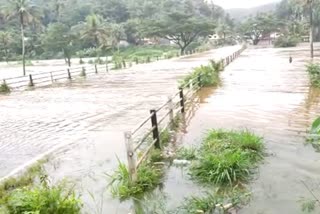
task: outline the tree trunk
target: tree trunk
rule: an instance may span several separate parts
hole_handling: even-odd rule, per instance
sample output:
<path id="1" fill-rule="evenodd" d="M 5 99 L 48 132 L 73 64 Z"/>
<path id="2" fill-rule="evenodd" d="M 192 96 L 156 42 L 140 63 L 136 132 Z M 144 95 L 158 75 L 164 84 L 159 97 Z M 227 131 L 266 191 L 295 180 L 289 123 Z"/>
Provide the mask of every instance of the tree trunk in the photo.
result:
<path id="1" fill-rule="evenodd" d="M 181 56 L 185 54 L 185 52 L 186 46 L 180 46 L 180 54 Z"/>
<path id="2" fill-rule="evenodd" d="M 20 14 L 20 18 L 21 32 L 22 48 L 22 59 L 23 69 L 23 73 L 24 77 L 26 75 L 25 62 L 25 47 L 24 32 L 24 23 L 23 16 L 24 15 Z"/>
<path id="3" fill-rule="evenodd" d="M 311 58 L 314 58 L 314 48 L 313 43 L 314 37 L 313 39 L 314 34 L 313 27 L 313 11 L 312 6 L 313 0 L 310 0 L 309 4 L 310 16 L 310 50 Z"/>

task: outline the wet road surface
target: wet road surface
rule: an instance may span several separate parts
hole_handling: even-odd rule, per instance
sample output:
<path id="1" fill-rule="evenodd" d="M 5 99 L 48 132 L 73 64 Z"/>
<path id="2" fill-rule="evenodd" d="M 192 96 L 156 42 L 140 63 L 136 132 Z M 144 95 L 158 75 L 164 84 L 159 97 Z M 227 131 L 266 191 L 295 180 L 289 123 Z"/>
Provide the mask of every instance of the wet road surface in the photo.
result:
<path id="1" fill-rule="evenodd" d="M 296 214 L 301 213 L 301 198 L 314 199 L 302 182 L 304 182 L 319 195 L 320 191 L 319 185 L 320 177 L 320 153 L 316 153 L 312 146 L 305 144 L 306 132 L 315 118 L 320 114 L 320 91 L 309 87 L 309 79 L 305 66 L 309 61 L 309 52 L 306 46 L 287 49 L 248 49 L 222 73 L 222 86 L 216 89 L 203 89 L 199 95 L 201 103 L 197 108 L 198 109 L 188 126 L 185 134 L 180 142 L 185 145 L 198 145 L 208 129 L 216 128 L 237 129 L 250 129 L 264 137 L 267 149 L 268 155 L 257 173 L 257 177 L 249 187 L 252 192 L 252 201 L 239 212 L 242 214 L 279 214 L 285 213 Z M 184 201 L 184 197 L 194 195 L 195 185 L 190 182 L 187 175 L 177 168 L 171 168 L 163 192 L 167 197 L 168 207 L 175 207 Z M 289 55 L 293 56 L 293 63 L 289 64 Z"/>

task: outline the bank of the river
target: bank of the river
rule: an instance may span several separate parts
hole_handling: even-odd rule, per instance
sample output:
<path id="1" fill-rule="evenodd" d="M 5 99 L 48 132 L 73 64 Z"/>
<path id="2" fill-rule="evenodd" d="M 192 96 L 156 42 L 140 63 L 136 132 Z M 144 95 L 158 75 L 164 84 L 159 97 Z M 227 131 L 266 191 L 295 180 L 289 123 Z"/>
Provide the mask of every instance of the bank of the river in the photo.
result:
<path id="1" fill-rule="evenodd" d="M 244 214 L 251 213 L 260 213 L 271 214 L 280 213 L 301 214 L 302 199 L 314 199 L 303 183 L 304 182 L 311 188 L 316 188 L 320 178 L 319 164 L 320 160 L 319 155 L 310 145 L 305 145 L 306 132 L 312 122 L 318 115 L 320 108 L 320 91 L 309 87 L 309 80 L 305 65 L 309 61 L 308 46 L 301 46 L 296 48 L 282 49 L 267 48 L 263 49 L 248 49 L 222 73 L 222 86 L 216 89 L 210 88 L 201 91 L 199 95 L 200 103 L 195 114 L 190 121 L 180 141 L 183 146 L 199 145 L 205 135 L 205 131 L 212 128 L 240 129 L 247 128 L 264 137 L 268 155 L 257 173 L 256 179 L 248 187 L 252 192 L 252 201 L 239 212 Z M 166 199 L 167 207 L 174 207 L 184 202 L 185 197 L 197 195 L 207 190 L 196 186 L 189 178 L 186 171 L 179 168 L 172 167 L 162 191 Z M 290 54 L 293 58 L 293 64 L 288 63 Z"/>

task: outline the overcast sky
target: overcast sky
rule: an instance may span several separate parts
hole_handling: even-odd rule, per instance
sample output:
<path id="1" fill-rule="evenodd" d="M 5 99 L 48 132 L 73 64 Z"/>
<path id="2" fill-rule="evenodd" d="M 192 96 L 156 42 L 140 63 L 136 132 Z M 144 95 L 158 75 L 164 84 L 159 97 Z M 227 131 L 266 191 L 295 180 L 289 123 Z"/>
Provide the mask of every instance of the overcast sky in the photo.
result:
<path id="1" fill-rule="evenodd" d="M 213 2 L 214 3 L 221 6 L 226 9 L 235 8 L 247 8 L 254 7 L 269 3 L 273 2 L 277 2 L 281 0 L 212 0 Z"/>

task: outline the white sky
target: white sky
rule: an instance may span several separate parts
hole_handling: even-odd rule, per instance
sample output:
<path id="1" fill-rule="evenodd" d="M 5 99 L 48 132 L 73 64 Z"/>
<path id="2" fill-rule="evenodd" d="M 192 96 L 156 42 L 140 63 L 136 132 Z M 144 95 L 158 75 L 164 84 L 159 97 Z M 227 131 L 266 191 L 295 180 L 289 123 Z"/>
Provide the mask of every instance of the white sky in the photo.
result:
<path id="1" fill-rule="evenodd" d="M 281 0 L 212 0 L 213 3 L 218 5 L 221 6 L 226 9 L 235 8 L 249 8 L 258 6 L 266 4 L 273 2 L 277 2 Z"/>

